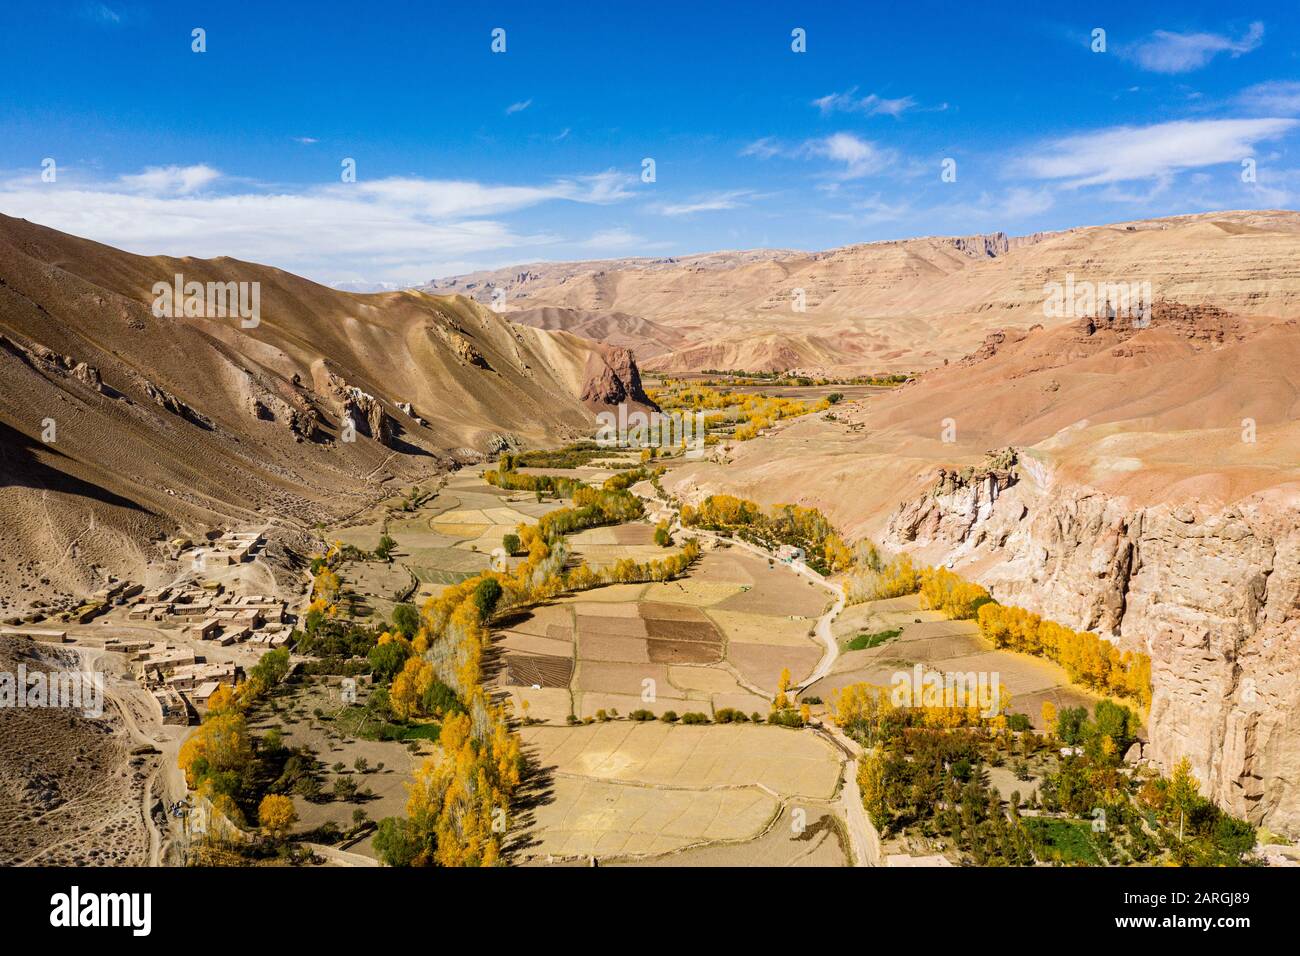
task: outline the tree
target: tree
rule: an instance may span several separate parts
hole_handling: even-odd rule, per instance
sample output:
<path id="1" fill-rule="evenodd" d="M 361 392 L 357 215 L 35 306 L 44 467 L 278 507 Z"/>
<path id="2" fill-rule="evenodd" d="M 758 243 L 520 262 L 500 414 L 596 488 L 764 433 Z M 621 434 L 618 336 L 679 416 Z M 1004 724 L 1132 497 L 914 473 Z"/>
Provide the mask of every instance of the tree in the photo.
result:
<path id="1" fill-rule="evenodd" d="M 864 807 L 876 828 L 884 828 L 888 822 L 886 816 L 884 759 L 878 750 L 872 750 L 863 756 L 859 763 L 858 782 Z"/>
<path id="2" fill-rule="evenodd" d="M 511 533 L 506 533 L 502 539 L 502 547 L 508 556 L 514 556 L 520 552 L 521 546 L 520 538 L 517 534 Z"/>
<path id="3" fill-rule="evenodd" d="M 287 796 L 276 794 L 267 794 L 260 803 L 258 810 L 258 820 L 261 827 L 274 839 L 281 839 L 298 820 L 292 799 Z"/>
<path id="4" fill-rule="evenodd" d="M 378 644 L 370 650 L 368 657 L 372 672 L 376 680 L 389 682 L 402 670 L 411 652 L 410 646 L 407 642 L 399 640 L 391 640 Z"/>
<path id="5" fill-rule="evenodd" d="M 502 595 L 502 588 L 500 582 L 495 578 L 489 577 L 480 581 L 474 590 L 474 600 L 477 607 L 480 621 L 485 621 L 489 619 L 494 611 Z"/>
<path id="6" fill-rule="evenodd" d="M 375 556 L 386 562 L 390 557 L 397 544 L 396 540 L 384 533 L 380 538 L 377 546 L 374 551 Z"/>
<path id="7" fill-rule="evenodd" d="M 288 648 L 281 648 L 269 651 L 263 655 L 252 669 L 250 675 L 251 679 L 265 688 L 270 688 L 280 684 L 288 673 L 290 665 L 290 656 Z"/>
<path id="8" fill-rule="evenodd" d="M 1065 744 L 1073 746 L 1082 743 L 1086 736 L 1087 712 L 1085 708 L 1081 706 L 1072 708 L 1065 708 L 1058 713 L 1056 734 Z"/>
<path id="9" fill-rule="evenodd" d="M 1176 765 L 1168 789 L 1168 803 L 1174 811 L 1190 812 L 1199 800 L 1199 785 L 1192 771 L 1190 760 L 1184 755 Z"/>
<path id="10" fill-rule="evenodd" d="M 1041 716 L 1044 728 L 1049 735 L 1055 731 L 1057 723 L 1057 711 L 1055 705 L 1050 701 L 1044 700 L 1041 707 Z"/>
<path id="11" fill-rule="evenodd" d="M 405 867 L 413 865 L 421 849 L 420 842 L 409 820 L 396 817 L 388 817 L 380 821 L 372 842 L 381 862 L 388 866 Z"/>
<path id="12" fill-rule="evenodd" d="M 413 639 L 419 630 L 420 622 L 419 611 L 413 604 L 403 603 L 395 606 L 392 615 L 392 621 L 393 627 L 409 640 Z"/>

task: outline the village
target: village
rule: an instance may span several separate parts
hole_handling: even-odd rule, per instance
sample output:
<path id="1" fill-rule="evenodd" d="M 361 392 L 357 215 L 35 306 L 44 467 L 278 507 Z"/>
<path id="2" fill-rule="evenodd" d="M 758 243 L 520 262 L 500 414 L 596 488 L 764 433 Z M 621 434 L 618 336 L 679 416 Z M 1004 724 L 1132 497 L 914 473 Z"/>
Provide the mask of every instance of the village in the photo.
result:
<path id="1" fill-rule="evenodd" d="M 147 590 L 141 583 L 113 580 L 78 607 L 43 620 L 0 628 L 0 637 L 20 637 L 119 658 L 125 666 L 113 670 L 130 674 L 156 701 L 160 723 L 186 725 L 196 722 L 206 711 L 208 700 L 222 684 L 234 686 L 265 651 L 285 646 L 289 642 L 293 618 L 286 601 L 265 593 L 243 593 L 243 577 L 228 572 L 254 560 L 266 542 L 262 531 L 225 531 L 217 538 L 197 545 L 184 537 L 171 541 L 172 551 L 183 570 L 172 583 Z"/>

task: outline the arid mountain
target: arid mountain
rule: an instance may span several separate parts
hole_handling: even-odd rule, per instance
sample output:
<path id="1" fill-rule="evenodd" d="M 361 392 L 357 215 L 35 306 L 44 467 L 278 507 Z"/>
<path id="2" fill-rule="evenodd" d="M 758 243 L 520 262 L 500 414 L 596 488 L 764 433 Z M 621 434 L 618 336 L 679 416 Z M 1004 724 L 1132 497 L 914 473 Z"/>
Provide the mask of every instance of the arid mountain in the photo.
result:
<path id="1" fill-rule="evenodd" d="M 239 261 L 135 256 L 21 220 L 0 216 L 0 522 L 6 541 L 0 557 L 6 611 L 61 593 L 81 593 L 102 586 L 105 573 L 130 574 L 160 555 L 160 541 L 178 528 L 192 535 L 235 523 L 308 529 L 317 521 L 360 509 L 388 481 L 408 486 L 449 467 L 521 442 L 538 445 L 591 432 L 591 397 L 610 364 L 628 373 L 624 352 L 568 334 L 520 327 L 460 296 L 440 297 L 412 291 L 361 296 L 332 290 L 273 268 Z M 261 320 L 246 328 L 239 317 L 158 317 L 153 313 L 155 283 L 173 284 L 178 274 L 187 282 L 258 284 Z"/>
<path id="2" fill-rule="evenodd" d="M 930 562 L 950 562 L 1004 600 L 1152 654 L 1154 690 L 1148 756 L 1168 771 L 1184 754 L 1223 806 L 1290 831 L 1300 830 L 1299 739 L 1300 712 L 1300 481 L 1300 324 L 1293 318 L 1250 317 L 1210 307 L 1157 302 L 1147 328 L 1119 319 L 1072 319 L 1068 325 L 994 334 L 972 356 L 923 374 L 919 381 L 851 408 L 786 423 L 769 439 L 732 446 L 726 464 L 703 463 L 675 472 L 670 487 L 696 495 L 726 489 L 764 501 L 817 504 L 849 531 Z"/>
<path id="3" fill-rule="evenodd" d="M 564 331 L 611 345 L 634 349 L 641 362 L 672 351 L 685 341 L 684 335 L 671 328 L 646 319 L 616 312 L 604 313 L 549 307 L 511 311 L 507 317 L 513 322 L 535 328 Z"/>
<path id="4" fill-rule="evenodd" d="M 1066 282 L 1071 273 L 1079 282 L 1149 284 L 1154 299 L 1193 305 L 1209 304 L 1248 316 L 1300 316 L 1300 214 L 1288 210 L 1214 213 L 1082 228 L 1017 238 L 1000 234 L 877 242 L 816 253 L 734 254 L 673 260 L 628 260 L 521 267 L 439 281 L 439 285 L 488 301 L 496 288 L 504 289 L 506 310 L 552 306 L 588 313 L 623 312 L 678 331 L 684 341 L 644 363 L 648 369 L 681 372 L 712 368 L 763 370 L 805 369 L 839 373 L 919 370 L 968 354 L 994 329 L 1059 321 L 1044 315 L 1045 284 Z"/>
<path id="5" fill-rule="evenodd" d="M 497 289 L 501 289 L 513 307 L 526 307 L 535 290 L 552 288 L 574 279 L 603 278 L 609 273 L 630 270 L 642 272 L 699 272 L 725 270 L 748 263 L 777 260 L 806 255 L 795 250 L 758 250 L 724 251 L 693 255 L 656 258 L 642 257 L 561 262 L 540 262 L 481 271 L 432 280 L 420 288 L 424 291 L 465 295 L 488 305 Z"/>

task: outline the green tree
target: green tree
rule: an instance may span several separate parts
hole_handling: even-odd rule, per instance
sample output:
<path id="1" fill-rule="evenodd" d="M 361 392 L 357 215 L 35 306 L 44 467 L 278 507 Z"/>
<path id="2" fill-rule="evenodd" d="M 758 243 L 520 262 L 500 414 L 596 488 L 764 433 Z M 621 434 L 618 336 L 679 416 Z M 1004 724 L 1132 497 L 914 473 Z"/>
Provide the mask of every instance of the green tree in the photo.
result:
<path id="1" fill-rule="evenodd" d="M 1068 745 L 1074 746 L 1082 743 L 1086 737 L 1087 714 L 1086 708 L 1081 707 L 1065 708 L 1058 712 L 1056 734 L 1061 740 Z"/>
<path id="2" fill-rule="evenodd" d="M 418 609 L 411 603 L 402 603 L 395 606 L 392 615 L 392 621 L 393 627 L 409 640 L 414 638 L 418 632 L 420 624 L 420 617 Z"/>
<path id="3" fill-rule="evenodd" d="M 381 861 L 386 865 L 396 867 L 404 867 L 412 865 L 421 848 L 420 842 L 408 820 L 404 818 L 388 817 L 380 821 L 372 843 Z"/>
<path id="4" fill-rule="evenodd" d="M 485 621 L 490 618 L 502 594 L 502 588 L 499 582 L 494 578 L 484 578 L 476 587 L 474 591 L 474 598 L 479 614 L 480 620 Z"/>
<path id="5" fill-rule="evenodd" d="M 288 648 L 278 648 L 264 654 L 250 672 L 252 677 L 268 688 L 273 687 L 281 683 L 288 673 L 290 665 L 290 656 Z"/>
<path id="6" fill-rule="evenodd" d="M 370 650 L 368 657 L 375 679 L 384 682 L 391 682 L 397 673 L 401 671 L 410 654 L 409 646 L 402 642 L 394 640 L 384 644 L 377 645 Z"/>

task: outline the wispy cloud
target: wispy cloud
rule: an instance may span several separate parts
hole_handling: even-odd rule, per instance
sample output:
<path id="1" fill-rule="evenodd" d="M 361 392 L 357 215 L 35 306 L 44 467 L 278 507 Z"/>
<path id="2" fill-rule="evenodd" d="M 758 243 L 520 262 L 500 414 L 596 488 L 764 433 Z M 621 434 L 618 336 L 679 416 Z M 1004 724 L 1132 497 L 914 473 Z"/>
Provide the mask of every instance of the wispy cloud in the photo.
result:
<path id="1" fill-rule="evenodd" d="M 734 209 L 746 204 L 745 200 L 753 196 L 752 190 L 733 190 L 696 196 L 686 202 L 676 203 L 654 203 L 647 207 L 651 211 L 667 216 L 682 216 L 703 212 L 720 211 Z"/>
<path id="2" fill-rule="evenodd" d="M 846 113 L 861 113 L 869 116 L 886 115 L 897 118 L 917 105 L 913 97 L 909 96 L 891 99 L 882 97 L 874 93 L 861 97 L 856 96 L 859 88 L 855 86 L 842 93 L 833 93 L 811 101 L 824 116 L 839 112 Z"/>
<path id="3" fill-rule="evenodd" d="M 1184 120 L 1139 127 L 1113 127 L 1045 142 L 1023 157 L 1016 168 L 1033 179 L 1060 180 L 1069 188 L 1166 176 L 1183 170 L 1239 161 L 1254 153 L 1256 143 L 1275 139 L 1297 125 L 1297 120 L 1280 118 L 1253 119 Z"/>
<path id="4" fill-rule="evenodd" d="M 305 145 L 312 145 L 319 142 L 318 138 L 306 136 L 297 136 L 292 137 L 293 141 Z"/>
<path id="5" fill-rule="evenodd" d="M 505 111 L 506 115 L 510 115 L 521 112 L 529 108 L 532 104 L 533 100 L 530 98 L 526 100 L 513 103 L 508 106 Z"/>
<path id="6" fill-rule="evenodd" d="M 1244 108 L 1254 113 L 1265 115 L 1300 115 L 1300 81 L 1270 81 L 1250 86 L 1238 95 L 1237 102 Z"/>
<path id="7" fill-rule="evenodd" d="M 270 190 L 235 180 L 204 164 L 158 167 L 104 181 L 87 180 L 70 169 L 60 169 L 58 183 L 44 183 L 33 173 L 0 180 L 0 210 L 141 254 L 232 256 L 269 263 L 327 282 L 364 278 L 409 283 L 422 281 L 442 268 L 475 256 L 479 261 L 516 255 L 515 250 L 563 242 L 550 232 L 523 231 L 500 217 L 554 201 L 603 206 L 630 198 L 635 176 L 612 171 L 568 177 L 537 185 L 488 184 L 474 181 L 395 178 Z"/>
<path id="8" fill-rule="evenodd" d="M 771 136 L 752 142 L 742 149 L 740 155 L 768 159 L 776 157 L 800 159 L 822 158 L 840 166 L 834 173 L 835 177 L 843 180 L 860 178 L 878 173 L 899 162 L 897 151 L 881 147 L 852 133 L 841 131 L 822 138 L 809 139 L 795 146 L 787 146 Z"/>
<path id="9" fill-rule="evenodd" d="M 583 249 L 600 250 L 609 253 L 636 248 L 642 248 L 646 246 L 646 241 L 642 236 L 638 235 L 623 227 L 617 227 L 609 229 L 598 231 L 587 239 L 574 244 Z"/>
<path id="10" fill-rule="evenodd" d="M 1156 31 L 1147 39 L 1123 52 L 1145 70 L 1166 74 L 1177 74 L 1193 71 L 1204 66 L 1220 53 L 1229 53 L 1233 58 L 1252 51 L 1262 44 L 1265 30 L 1263 22 L 1253 22 L 1241 37 L 1235 40 L 1226 35 L 1211 33 L 1178 33 L 1161 30 Z"/>
<path id="11" fill-rule="evenodd" d="M 101 2 L 88 2 L 83 5 L 82 10 L 83 17 L 96 23 L 107 25 L 116 25 L 121 23 L 122 15 Z"/>
<path id="12" fill-rule="evenodd" d="M 839 174 L 841 178 L 854 179 L 874 174 L 881 171 L 896 160 L 896 154 L 891 150 L 883 149 L 874 143 L 847 132 L 839 132 L 823 138 L 806 142 L 802 148 L 806 155 L 823 157 L 844 167 Z"/>
<path id="13" fill-rule="evenodd" d="M 775 137 L 765 137 L 747 144 L 740 152 L 739 156 L 752 156 L 762 159 L 768 159 L 788 153 Z"/>

